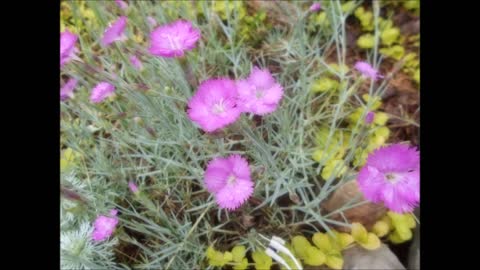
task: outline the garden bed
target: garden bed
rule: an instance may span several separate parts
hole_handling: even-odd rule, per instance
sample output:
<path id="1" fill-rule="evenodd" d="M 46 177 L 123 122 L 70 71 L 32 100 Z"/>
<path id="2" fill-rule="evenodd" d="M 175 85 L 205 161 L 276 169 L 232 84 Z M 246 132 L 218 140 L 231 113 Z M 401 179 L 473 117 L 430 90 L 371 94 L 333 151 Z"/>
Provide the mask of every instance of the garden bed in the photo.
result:
<path id="1" fill-rule="evenodd" d="M 214 269 L 298 269 L 355 269 L 361 265 L 352 252 L 356 250 L 385 258 L 382 267 L 398 268 L 397 260 L 405 267 L 412 265 L 409 254 L 415 227 L 419 226 L 419 216 L 413 216 L 413 209 L 419 209 L 419 69 L 419 1 L 162 1 L 61 1 L 61 259 L 62 269 Z M 288 252 L 267 251 L 270 241 L 278 241 Z M 281 260 L 268 252 L 279 253 Z"/>

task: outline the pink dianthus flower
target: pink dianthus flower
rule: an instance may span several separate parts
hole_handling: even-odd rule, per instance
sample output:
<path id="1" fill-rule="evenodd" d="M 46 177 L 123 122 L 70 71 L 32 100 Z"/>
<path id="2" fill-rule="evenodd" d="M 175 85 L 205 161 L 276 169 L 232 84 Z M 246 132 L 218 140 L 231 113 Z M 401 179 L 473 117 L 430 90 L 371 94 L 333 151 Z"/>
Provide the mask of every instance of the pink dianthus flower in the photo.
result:
<path id="1" fill-rule="evenodd" d="M 360 72 L 361 72 L 363 76 L 376 80 L 379 78 L 383 78 L 383 76 L 379 74 L 377 70 L 372 67 L 368 62 L 362 61 L 357 61 L 354 67 Z"/>
<path id="2" fill-rule="evenodd" d="M 127 18 L 126 16 L 122 16 L 118 19 L 106 29 L 102 38 L 101 42 L 102 46 L 108 46 L 112 43 L 116 41 L 122 41 L 127 39 L 127 38 L 124 33 L 124 31 L 126 27 L 127 22 Z"/>
<path id="3" fill-rule="evenodd" d="M 126 9 L 128 8 L 128 4 L 124 1 L 120 0 L 115 0 L 115 2 L 120 9 Z"/>
<path id="4" fill-rule="evenodd" d="M 226 158 L 219 157 L 210 161 L 205 172 L 204 182 L 208 191 L 214 194 L 217 204 L 223 209 L 234 210 L 241 206 L 252 194 L 254 189 L 254 184 L 250 177 L 250 169 L 247 160 L 238 155 L 231 155 Z"/>
<path id="5" fill-rule="evenodd" d="M 317 3 L 313 3 L 310 7 L 309 9 L 312 13 L 313 12 L 319 11 L 322 8 L 320 3 L 316 2 Z"/>
<path id="6" fill-rule="evenodd" d="M 101 215 L 97 217 L 97 218 L 94 223 L 94 230 L 92 236 L 93 240 L 98 241 L 102 241 L 106 239 L 112 235 L 118 222 L 118 218 L 116 217 L 117 213 L 117 209 L 116 211 L 115 209 L 110 211 L 110 217 Z"/>
<path id="7" fill-rule="evenodd" d="M 201 37 L 200 29 L 194 28 L 190 21 L 178 20 L 169 24 L 158 27 L 152 31 L 150 36 L 151 42 L 149 50 L 152 55 L 170 58 L 184 56 L 185 52 L 191 50 L 196 47 L 196 43 Z"/>
<path id="8" fill-rule="evenodd" d="M 66 99 L 74 97 L 73 96 L 73 92 L 76 86 L 78 81 L 74 78 L 71 78 L 61 87 L 60 92 L 60 97 L 62 101 L 66 100 Z"/>
<path id="9" fill-rule="evenodd" d="M 415 149 L 403 144 L 395 144 L 388 146 L 382 147 L 376 150 L 368 156 L 366 163 L 359 172 L 358 179 L 359 188 L 367 199 L 375 203 L 383 202 L 385 206 L 394 212 L 401 213 L 410 212 L 418 205 L 420 198 L 420 173 L 419 152 Z"/>
<path id="10" fill-rule="evenodd" d="M 112 95 L 114 95 L 113 94 L 115 90 L 115 86 L 107 82 L 101 82 L 95 86 L 92 90 L 92 92 L 90 96 L 90 101 L 93 103 L 99 103 L 103 101 L 106 98 Z"/>
<path id="11" fill-rule="evenodd" d="M 202 82 L 197 91 L 191 98 L 188 103 L 187 113 L 189 118 L 200 126 L 205 132 L 211 132 L 224 127 L 236 121 L 240 117 L 241 112 L 236 103 L 237 92 L 234 81 L 233 80 L 220 78 L 222 79 L 210 79 Z"/>
<path id="12" fill-rule="evenodd" d="M 61 67 L 66 63 L 70 61 L 71 59 L 75 57 L 75 52 L 76 54 L 77 50 L 75 47 L 75 44 L 78 38 L 78 36 L 72 33 L 67 30 L 65 30 L 65 31 L 61 33 L 60 40 L 60 65 Z"/>
<path id="13" fill-rule="evenodd" d="M 248 112 L 259 115 L 264 115 L 275 111 L 283 95 L 283 87 L 278 83 L 275 80 L 268 69 L 259 69 L 258 67 L 254 67 L 248 78 L 244 80 L 237 81 L 238 97 L 238 104 L 243 112 Z"/>

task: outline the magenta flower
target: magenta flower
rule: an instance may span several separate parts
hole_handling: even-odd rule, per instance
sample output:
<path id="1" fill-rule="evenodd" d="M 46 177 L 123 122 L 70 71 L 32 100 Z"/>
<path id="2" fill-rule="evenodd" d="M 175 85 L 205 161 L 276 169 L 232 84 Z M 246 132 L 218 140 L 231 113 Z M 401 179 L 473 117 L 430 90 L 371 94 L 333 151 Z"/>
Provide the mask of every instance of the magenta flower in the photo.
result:
<path id="1" fill-rule="evenodd" d="M 247 160 L 238 155 L 230 155 L 229 157 L 225 158 L 218 157 L 210 161 L 205 172 L 204 182 L 208 191 L 214 194 L 217 204 L 223 209 L 234 210 L 241 206 L 253 193 L 254 185 L 250 177 L 250 169 Z"/>
<path id="2" fill-rule="evenodd" d="M 158 27 L 151 33 L 151 45 L 149 49 L 150 53 L 157 56 L 172 58 L 173 57 L 182 57 L 186 51 L 191 50 L 196 47 L 196 42 L 202 37 L 199 29 L 193 27 L 190 21 L 178 20 L 169 24 Z"/>
<path id="3" fill-rule="evenodd" d="M 116 87 L 107 82 L 101 82 L 95 86 L 92 90 L 92 92 L 90 96 L 90 101 L 93 103 L 99 103 L 103 101 L 106 98 L 114 94 L 115 88 Z"/>
<path id="4" fill-rule="evenodd" d="M 73 96 L 73 92 L 76 86 L 78 81 L 74 78 L 71 78 L 61 87 L 60 92 L 60 99 L 63 101 L 69 98 L 72 98 Z"/>
<path id="5" fill-rule="evenodd" d="M 60 65 L 61 67 L 70 60 L 75 57 L 75 52 L 76 54 L 77 50 L 75 47 L 75 44 L 78 38 L 78 36 L 66 30 L 66 31 L 61 33 L 60 40 Z"/>
<path id="6" fill-rule="evenodd" d="M 379 78 L 383 78 L 383 76 L 379 74 L 377 70 L 374 69 L 369 63 L 362 61 L 357 61 L 354 67 L 360 72 L 361 72 L 363 76 L 376 80 Z"/>
<path id="7" fill-rule="evenodd" d="M 115 2 L 120 9 L 124 9 L 123 10 L 128 8 L 128 4 L 126 2 L 119 0 L 115 0 Z"/>
<path id="8" fill-rule="evenodd" d="M 275 111 L 283 95 L 283 87 L 275 81 L 268 69 L 261 70 L 257 67 L 254 67 L 252 72 L 246 80 L 241 80 L 237 81 L 238 97 L 238 102 L 240 109 L 244 112 L 250 112 L 259 115 L 264 115 Z"/>
<path id="9" fill-rule="evenodd" d="M 310 7 L 309 9 L 312 13 L 313 12 L 319 11 L 322 8 L 320 3 L 316 2 L 317 3 L 313 3 Z"/>
<path id="10" fill-rule="evenodd" d="M 125 16 L 121 16 L 121 17 L 114 22 L 114 23 L 109 25 L 105 31 L 101 41 L 102 46 L 108 46 L 112 43 L 116 41 L 122 41 L 127 39 L 127 38 L 124 33 L 124 31 L 126 27 L 127 21 L 127 17 Z"/>
<path id="11" fill-rule="evenodd" d="M 371 111 L 369 112 L 368 112 L 365 118 L 365 123 L 367 124 L 371 124 L 373 122 L 375 114 L 373 114 L 375 113 Z"/>
<path id="12" fill-rule="evenodd" d="M 240 117 L 241 112 L 236 103 L 237 92 L 234 81 L 227 79 L 219 78 L 221 79 L 210 79 L 202 82 L 199 87 L 197 92 L 191 98 L 188 103 L 188 116 L 192 121 L 196 123 L 206 132 L 211 132 L 224 127 L 236 121 Z"/>
<path id="13" fill-rule="evenodd" d="M 152 27 L 155 27 L 157 24 L 157 22 L 153 17 L 149 16 L 148 15 L 147 20 L 148 24 Z"/>
<path id="14" fill-rule="evenodd" d="M 138 70 L 142 70 L 143 68 L 143 66 L 141 62 L 135 55 L 131 55 L 130 57 L 130 61 L 133 66 Z"/>
<path id="15" fill-rule="evenodd" d="M 395 144 L 389 146 L 383 147 L 376 150 L 370 154 L 365 165 L 360 171 L 358 175 L 358 182 L 360 190 L 364 193 L 365 198 L 375 203 L 383 202 L 385 206 L 394 212 L 401 213 L 410 212 L 418 205 L 420 198 L 420 173 L 419 152 L 415 149 L 403 144 Z"/>
<path id="16" fill-rule="evenodd" d="M 115 209 L 110 211 L 110 215 L 111 217 L 101 215 L 97 217 L 97 218 L 94 223 L 94 230 L 92 236 L 93 240 L 98 241 L 102 241 L 106 239 L 112 235 L 118 222 L 118 218 L 116 217 L 117 213 L 117 209 L 116 211 Z"/>
<path id="17" fill-rule="evenodd" d="M 138 188 L 136 184 L 132 181 L 129 181 L 128 185 L 130 189 L 132 192 L 133 193 L 138 193 Z"/>

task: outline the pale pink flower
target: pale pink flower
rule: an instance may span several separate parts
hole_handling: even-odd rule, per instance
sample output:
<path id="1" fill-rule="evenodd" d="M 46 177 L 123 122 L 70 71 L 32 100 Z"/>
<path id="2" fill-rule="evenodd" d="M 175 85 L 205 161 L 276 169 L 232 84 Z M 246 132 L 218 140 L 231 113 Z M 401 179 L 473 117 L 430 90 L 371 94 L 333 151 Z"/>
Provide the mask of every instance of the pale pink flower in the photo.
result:
<path id="1" fill-rule="evenodd" d="M 132 192 L 133 193 L 138 193 L 138 188 L 136 184 L 132 181 L 129 181 L 128 185 L 130 189 Z"/>
<path id="2" fill-rule="evenodd" d="M 118 218 L 116 217 L 117 213 L 117 209 L 116 211 L 115 209 L 110 211 L 110 217 L 108 216 L 104 216 L 102 215 L 98 216 L 94 223 L 94 230 L 92 236 L 93 240 L 98 241 L 102 241 L 106 239 L 112 235 L 115 230 L 115 228 L 118 223 Z"/>
<path id="3" fill-rule="evenodd" d="M 370 78 L 374 80 L 376 80 L 380 78 L 383 78 L 383 76 L 379 74 L 377 70 L 372 67 L 368 62 L 362 61 L 358 61 L 357 63 L 356 61 L 355 67 L 358 71 L 362 73 L 362 75 L 368 78 Z"/>
<path id="4" fill-rule="evenodd" d="M 133 66 L 138 70 L 142 70 L 143 68 L 143 66 L 141 62 L 135 55 L 131 55 L 130 57 L 130 61 Z"/>
<path id="5" fill-rule="evenodd" d="M 78 81 L 74 78 L 70 78 L 67 83 L 66 83 L 61 87 L 60 92 L 60 98 L 63 102 L 65 100 L 73 97 L 73 92 L 76 86 Z"/>
<path id="6" fill-rule="evenodd" d="M 148 16 L 147 19 L 148 24 L 152 27 L 154 27 L 158 24 L 156 20 L 154 20 L 156 19 L 150 16 Z"/>
<path id="7" fill-rule="evenodd" d="M 320 3 L 316 2 L 317 3 L 313 3 L 310 7 L 309 9 L 312 13 L 313 12 L 319 11 L 322 8 Z"/>
<path id="8" fill-rule="evenodd" d="M 75 53 L 78 51 L 75 46 L 76 41 L 77 43 L 78 36 L 74 34 L 67 30 L 65 30 L 65 31 L 61 33 L 60 40 L 60 65 L 61 67 L 72 59 L 76 57 Z"/>
<path id="9" fill-rule="evenodd" d="M 128 8 L 128 4 L 124 1 L 120 0 L 115 0 L 115 2 L 119 7 L 121 9 L 126 9 Z"/>
<path id="10" fill-rule="evenodd" d="M 247 79 L 237 81 L 238 97 L 238 105 L 243 112 L 248 112 L 259 115 L 264 115 L 275 111 L 281 101 L 283 94 L 283 87 L 278 83 L 275 80 L 268 69 L 259 69 L 258 67 L 254 67 L 251 73 Z"/>
<path id="11" fill-rule="evenodd" d="M 363 193 L 365 198 L 375 203 L 383 202 L 385 206 L 394 212 L 403 213 L 412 211 L 418 204 L 420 200 L 420 157 L 419 152 L 415 149 L 403 144 L 395 144 L 379 148 L 369 155 L 366 163 L 359 172 L 357 177 L 359 188 Z"/>
<path id="12" fill-rule="evenodd" d="M 220 207 L 229 210 L 234 210 L 241 206 L 252 194 L 254 189 L 254 184 L 250 177 L 250 169 L 247 160 L 238 155 L 231 155 L 226 158 L 218 157 L 210 161 L 205 172 L 204 182 L 208 191 L 214 194 L 216 201 Z"/>
<path id="13" fill-rule="evenodd" d="M 92 90 L 92 92 L 90 96 L 90 101 L 93 103 L 99 103 L 101 102 L 108 97 L 114 94 L 115 88 L 116 87 L 107 82 L 101 82 L 95 86 Z"/>
<path id="14" fill-rule="evenodd" d="M 127 39 L 127 38 L 124 33 L 124 31 L 126 27 L 127 22 L 127 18 L 126 16 L 122 16 L 118 19 L 106 29 L 102 38 L 101 42 L 102 46 L 108 46 L 112 43 L 116 41 L 123 41 Z"/>
<path id="15" fill-rule="evenodd" d="M 234 81 L 233 80 L 220 78 L 222 79 L 210 79 L 202 82 L 197 91 L 191 98 L 188 103 L 188 116 L 192 121 L 196 123 L 206 132 L 211 132 L 224 127 L 236 121 L 239 117 L 241 113 L 236 103 L 237 93 Z"/>
<path id="16" fill-rule="evenodd" d="M 149 50 L 152 55 L 170 58 L 175 57 L 180 57 L 184 56 L 185 52 L 191 50 L 196 47 L 196 42 L 200 39 L 201 35 L 200 30 L 194 27 L 189 21 L 182 20 L 178 20 L 169 24 L 157 27 L 151 34 L 151 42 Z"/>

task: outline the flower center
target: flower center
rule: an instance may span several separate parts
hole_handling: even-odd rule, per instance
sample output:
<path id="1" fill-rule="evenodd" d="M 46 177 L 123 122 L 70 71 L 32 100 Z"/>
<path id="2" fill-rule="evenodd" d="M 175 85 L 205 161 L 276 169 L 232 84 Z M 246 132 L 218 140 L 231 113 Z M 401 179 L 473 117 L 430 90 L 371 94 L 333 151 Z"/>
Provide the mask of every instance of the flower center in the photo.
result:
<path id="1" fill-rule="evenodd" d="M 166 36 L 172 49 L 177 50 L 181 49 L 180 48 L 179 39 L 178 37 L 172 37 L 172 35 L 168 35 L 168 33 Z"/>
<path id="2" fill-rule="evenodd" d="M 259 99 L 263 97 L 265 93 L 264 92 L 263 90 L 256 90 L 256 91 L 255 95 L 256 93 L 256 98 Z"/>
<path id="3" fill-rule="evenodd" d="M 230 185 L 234 184 L 236 180 L 236 177 L 234 175 L 230 175 L 227 180 L 227 184 Z"/>
<path id="4" fill-rule="evenodd" d="M 217 115 L 225 112 L 225 107 L 223 101 L 223 100 L 222 98 L 219 102 L 213 105 L 213 109 L 212 110 L 214 114 L 218 114 Z"/>
<path id="5" fill-rule="evenodd" d="M 392 183 L 394 183 L 398 181 L 398 180 L 395 174 L 391 173 L 387 173 L 389 174 L 385 174 L 387 175 L 385 176 L 388 181 Z"/>

